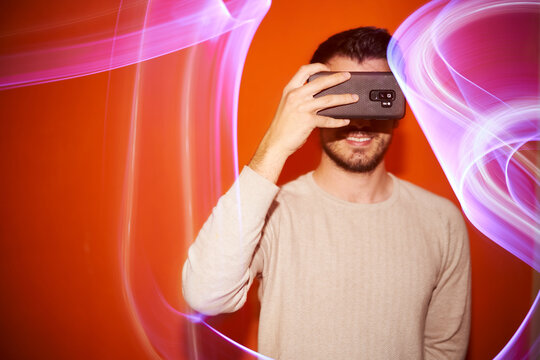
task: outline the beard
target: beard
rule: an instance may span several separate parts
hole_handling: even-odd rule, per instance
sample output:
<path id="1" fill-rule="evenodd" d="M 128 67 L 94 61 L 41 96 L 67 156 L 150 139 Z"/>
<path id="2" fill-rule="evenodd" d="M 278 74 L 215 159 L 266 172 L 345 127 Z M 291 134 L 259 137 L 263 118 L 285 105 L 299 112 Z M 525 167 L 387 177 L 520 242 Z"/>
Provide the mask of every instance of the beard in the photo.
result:
<path id="1" fill-rule="evenodd" d="M 322 149 L 335 164 L 347 171 L 357 173 L 369 173 L 375 170 L 382 161 L 391 142 L 392 137 L 384 137 L 379 134 L 373 133 L 370 135 L 373 136 L 371 140 L 373 142 L 368 149 L 350 149 L 351 153 L 349 155 L 345 150 L 341 149 L 338 141 L 330 142 L 321 141 Z"/>

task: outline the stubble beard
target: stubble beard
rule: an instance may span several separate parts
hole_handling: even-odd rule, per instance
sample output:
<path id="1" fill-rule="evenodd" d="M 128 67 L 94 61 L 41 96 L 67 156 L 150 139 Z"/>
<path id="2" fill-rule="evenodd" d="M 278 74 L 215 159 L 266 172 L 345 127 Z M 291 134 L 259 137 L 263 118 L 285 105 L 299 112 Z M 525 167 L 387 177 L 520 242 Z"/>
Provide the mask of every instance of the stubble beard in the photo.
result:
<path id="1" fill-rule="evenodd" d="M 338 166 L 347 171 L 357 173 L 368 173 L 373 172 L 382 161 L 386 153 L 391 142 L 391 137 L 387 140 L 382 139 L 378 135 L 371 140 L 375 142 L 375 148 L 370 155 L 369 149 L 365 150 L 361 149 L 352 149 L 352 155 L 346 156 L 339 148 L 339 144 L 322 142 L 322 146 L 323 150 L 332 161 Z"/>

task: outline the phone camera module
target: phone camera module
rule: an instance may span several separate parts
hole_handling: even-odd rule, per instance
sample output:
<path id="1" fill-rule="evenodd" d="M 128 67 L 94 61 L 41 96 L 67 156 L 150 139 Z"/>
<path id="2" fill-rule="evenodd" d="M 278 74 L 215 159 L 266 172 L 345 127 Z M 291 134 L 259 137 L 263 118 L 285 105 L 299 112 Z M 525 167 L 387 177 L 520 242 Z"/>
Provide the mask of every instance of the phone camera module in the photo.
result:
<path id="1" fill-rule="evenodd" d="M 393 101 L 394 99 L 395 101 L 395 91 L 393 90 L 372 90 L 370 93 L 370 100 L 380 102 L 381 106 L 384 108 L 388 108 L 392 107 Z"/>
<path id="2" fill-rule="evenodd" d="M 392 90 L 372 90 L 370 93 L 370 100 L 375 101 L 391 101 L 395 100 L 395 92 Z"/>

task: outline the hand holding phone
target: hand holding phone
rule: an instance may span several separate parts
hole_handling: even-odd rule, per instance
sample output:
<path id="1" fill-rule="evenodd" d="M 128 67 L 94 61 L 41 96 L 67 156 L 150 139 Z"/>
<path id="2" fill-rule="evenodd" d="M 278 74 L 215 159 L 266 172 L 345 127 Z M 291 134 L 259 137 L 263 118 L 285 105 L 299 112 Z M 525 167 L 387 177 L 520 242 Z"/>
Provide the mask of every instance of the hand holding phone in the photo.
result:
<path id="1" fill-rule="evenodd" d="M 405 113 L 405 98 L 395 78 L 391 72 L 350 72 L 351 76 L 349 80 L 324 90 L 316 94 L 314 98 L 330 94 L 342 94 L 347 93 L 359 95 L 359 100 L 355 103 L 331 107 L 318 111 L 316 114 L 341 119 L 358 119 L 391 120 L 400 119 L 404 117 Z M 315 74 L 309 77 L 308 82 L 313 80 L 321 76 L 332 74 L 333 72 L 324 71 Z"/>
<path id="2" fill-rule="evenodd" d="M 314 128 L 329 128 L 342 127 L 349 124 L 348 120 L 322 116 L 317 113 L 327 107 L 353 103 L 358 100 L 357 96 L 350 94 L 334 94 L 314 99 L 314 95 L 345 81 L 350 80 L 350 72 L 333 72 L 310 83 L 306 83 L 309 77 L 321 71 L 329 71 L 330 69 L 326 64 L 315 63 L 302 66 L 285 87 L 276 113 L 269 127 L 249 164 L 250 168 L 269 180 L 275 183 L 287 158 L 304 144 Z"/>

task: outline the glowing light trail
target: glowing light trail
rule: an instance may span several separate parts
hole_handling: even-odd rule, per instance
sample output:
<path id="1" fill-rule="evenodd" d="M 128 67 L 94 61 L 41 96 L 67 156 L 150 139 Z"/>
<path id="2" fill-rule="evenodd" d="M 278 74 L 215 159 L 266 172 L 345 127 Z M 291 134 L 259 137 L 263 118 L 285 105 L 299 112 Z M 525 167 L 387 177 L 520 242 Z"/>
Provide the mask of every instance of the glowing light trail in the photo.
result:
<path id="1" fill-rule="evenodd" d="M 248 47 L 255 31 L 270 6 L 270 0 L 191 1 L 157 0 L 147 1 L 120 1 L 120 11 L 103 11 L 103 17 L 116 13 L 116 25 L 112 34 L 96 33 L 83 38 L 73 38 L 60 44 L 39 44 L 24 51 L 0 55 L 0 90 L 73 78 L 138 63 L 134 88 L 123 200 L 123 220 L 120 230 L 120 259 L 125 296 L 132 320 L 142 342 L 152 357 L 178 358 L 178 330 L 186 321 L 203 325 L 250 355 L 265 358 L 215 331 L 199 316 L 182 313 L 174 308 L 164 297 L 144 259 L 145 239 L 135 215 L 142 208 L 140 196 L 145 190 L 140 187 L 141 157 L 148 149 L 140 139 L 153 127 L 153 119 L 142 115 L 146 101 L 143 84 L 152 76 L 145 61 L 189 47 L 185 67 L 171 75 L 179 79 L 181 109 L 169 122 L 180 123 L 178 139 L 184 213 L 194 218 L 203 196 L 211 204 L 222 192 L 216 179 L 224 170 L 220 160 L 225 158 L 233 163 L 234 173 L 238 173 L 236 138 L 236 118 L 240 77 Z M 389 48 L 390 64 L 468 217 L 485 234 L 538 271 L 540 267 L 540 237 L 538 191 L 539 183 L 538 156 L 540 109 L 539 83 L 540 25 L 540 1 L 489 1 L 433 1 L 407 19 L 394 35 L 404 52 L 402 57 L 394 41 Z M 538 316 L 538 310 L 533 307 L 517 333 L 497 358 L 512 357 L 523 349 L 531 320 Z M 201 162 L 200 147 L 207 143 L 212 144 L 213 159 L 204 159 L 205 171 L 195 168 Z M 196 188 L 197 179 L 207 178 L 211 194 L 200 195 Z M 184 239 L 191 241 L 194 229 L 188 221 L 183 230 Z M 122 15 L 126 8 L 140 9 L 138 18 Z M 527 351 L 532 358 L 540 353 L 536 341 Z"/>
<path id="2" fill-rule="evenodd" d="M 69 79 L 136 64 L 130 114 L 130 122 L 122 203 L 122 217 L 119 229 L 119 260 L 124 298 L 130 318 L 141 344 L 151 358 L 183 358 L 185 350 L 179 336 L 186 323 L 201 324 L 249 356 L 264 359 L 269 359 L 249 349 L 212 328 L 201 316 L 186 314 L 174 308 L 165 298 L 153 275 L 153 269 L 146 255 L 148 239 L 144 237 L 144 225 L 137 219 L 145 205 L 140 199 L 153 191 L 141 184 L 141 176 L 147 167 L 142 158 L 151 151 L 144 142 L 144 137 L 153 131 L 157 118 L 144 112 L 144 107 L 150 103 L 147 90 L 151 84 L 161 89 L 160 79 L 155 79 L 150 75 L 155 69 L 147 60 L 178 52 L 179 63 L 186 58 L 185 67 L 171 68 L 167 75 L 175 79 L 174 83 L 180 96 L 180 110 L 167 120 L 163 127 L 172 128 L 179 122 L 181 131 L 177 134 L 179 167 L 184 211 L 188 219 L 177 219 L 184 225 L 182 237 L 174 240 L 187 247 L 194 237 L 192 224 L 198 208 L 204 208 L 203 201 L 214 203 L 221 194 L 222 162 L 232 163 L 230 174 L 238 175 L 236 132 L 238 97 L 241 75 L 246 55 L 254 33 L 270 6 L 270 0 L 182 0 L 120 0 L 118 9 L 102 11 L 97 15 L 46 26 L 40 26 L 5 35 L 13 36 L 26 35 L 99 19 L 105 20 L 113 15 L 114 31 L 110 34 L 98 31 L 84 36 L 65 39 L 61 42 L 32 44 L 26 51 L 4 52 L 0 57 L 0 90 Z M 204 186 L 213 190 L 205 196 L 194 185 L 204 179 Z M 213 148 L 212 152 L 200 151 L 209 143 Z M 200 163 L 209 165 L 202 171 L 194 167 Z M 192 342 L 193 350 L 197 354 L 197 344 Z M 106 94 L 109 94 L 110 76 Z"/>
<path id="3" fill-rule="evenodd" d="M 148 145 L 147 135 L 155 131 L 157 120 L 165 129 L 173 129 L 180 124 L 173 144 L 179 144 L 177 158 L 180 165 L 176 170 L 182 182 L 177 185 L 181 189 L 184 218 L 175 221 L 183 226 L 180 239 L 175 237 L 175 243 L 182 241 L 186 248 L 194 238 L 193 223 L 204 202 L 215 203 L 221 194 L 222 165 L 232 163 L 229 172 L 235 176 L 238 172 L 236 136 L 238 97 L 241 75 L 248 48 L 256 29 L 270 6 L 268 1 L 231 0 L 226 3 L 228 11 L 224 13 L 225 4 L 215 1 L 206 1 L 206 9 L 201 6 L 204 2 L 177 2 L 181 6 L 197 3 L 192 14 L 184 13 L 176 22 L 182 23 L 186 17 L 190 26 L 183 30 L 195 34 L 180 39 L 187 49 L 176 54 L 177 62 L 185 64 L 168 69 L 166 75 L 177 80 L 161 85 L 159 92 L 180 94 L 180 109 L 161 119 L 144 110 L 154 108 L 153 97 L 148 93 L 155 82 L 156 65 L 144 62 L 152 54 L 157 56 L 166 54 L 167 39 L 172 36 L 170 22 L 163 25 L 161 36 L 156 36 L 151 14 L 154 9 L 160 15 L 167 9 L 160 0 L 148 1 L 148 16 L 142 27 L 138 45 L 130 44 L 139 53 L 129 55 L 137 65 L 133 92 L 130 133 L 125 175 L 120 260 L 125 300 L 139 338 L 150 356 L 169 359 L 186 357 L 187 349 L 182 346 L 181 338 L 192 337 L 191 350 L 197 359 L 199 351 L 194 335 L 197 323 L 203 325 L 251 358 L 268 359 L 215 330 L 199 315 L 189 315 L 175 309 L 165 297 L 155 278 L 148 250 L 158 248 L 154 240 L 145 236 L 148 230 L 143 218 L 152 218 L 151 211 L 144 199 L 155 196 L 155 190 L 141 180 L 150 165 L 144 158 L 153 159 L 154 148 Z M 122 49 L 115 41 L 113 59 Z M 150 232 L 155 236 L 158 232 L 152 223 Z M 204 183 L 204 193 L 195 185 Z M 220 18 L 215 17 L 216 9 L 220 9 Z M 181 329 L 189 329 L 185 335 Z M 202 169 L 196 165 L 205 165 Z"/>
<path id="4" fill-rule="evenodd" d="M 397 30 L 388 50 L 390 65 L 406 95 L 408 101 L 467 216 L 476 227 L 491 239 L 538 271 L 540 271 L 540 207 L 538 197 L 539 192 L 540 108 L 540 1 L 504 1 L 500 0 L 448 1 L 431 1 L 412 15 Z M 518 342 L 522 348 L 525 344 L 515 336 L 497 358 L 513 358 Z M 530 347 L 534 357 L 540 354 L 535 342 Z M 529 314 L 537 314 L 537 301 Z M 527 317 L 521 329 L 528 328 L 526 322 L 532 315 Z"/>
<path id="5" fill-rule="evenodd" d="M 235 0 L 224 2 L 220 0 L 208 0 L 186 1 L 164 0 L 144 1 L 133 0 L 125 1 L 121 8 L 140 8 L 138 19 L 131 16 L 118 16 L 114 34 L 99 33 L 91 34 L 83 39 L 73 38 L 58 44 L 40 43 L 23 52 L 9 53 L 0 55 L 0 90 L 72 78 L 110 70 L 144 61 L 183 49 L 222 35 L 252 21 L 258 16 L 262 1 L 253 1 Z M 111 10 L 97 16 L 106 19 Z M 94 17 L 85 21 L 97 21 Z M 43 31 L 43 28 L 38 28 L 33 31 Z"/>

